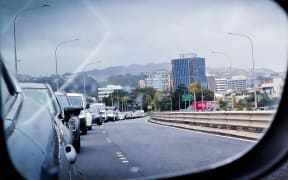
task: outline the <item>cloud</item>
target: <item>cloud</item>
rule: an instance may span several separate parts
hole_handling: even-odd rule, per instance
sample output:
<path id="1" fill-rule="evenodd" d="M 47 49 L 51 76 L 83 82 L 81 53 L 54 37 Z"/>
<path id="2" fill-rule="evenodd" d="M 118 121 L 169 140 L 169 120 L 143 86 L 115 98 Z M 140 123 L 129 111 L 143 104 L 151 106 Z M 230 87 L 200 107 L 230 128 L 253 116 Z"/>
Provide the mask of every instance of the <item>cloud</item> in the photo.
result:
<path id="1" fill-rule="evenodd" d="M 285 70 L 287 58 L 287 17 L 273 2 L 265 1 L 228 1 L 216 1 L 169 1 L 123 1 L 94 1 L 84 0 L 75 2 L 65 1 L 51 1 L 51 7 L 28 14 L 19 19 L 17 32 L 20 59 L 23 59 L 22 68 L 23 72 L 34 75 L 53 73 L 53 63 L 47 63 L 53 61 L 53 51 L 58 43 L 66 39 L 80 38 L 79 42 L 63 46 L 61 53 L 62 72 L 70 72 L 81 70 L 81 62 L 87 63 L 96 59 L 101 60 L 100 68 L 117 65 L 140 64 L 162 62 L 170 62 L 172 58 L 177 58 L 180 53 L 194 52 L 207 59 L 206 66 L 224 66 L 223 57 L 211 55 L 211 51 L 215 50 L 228 52 L 231 56 L 232 66 L 247 68 L 251 67 L 250 45 L 246 39 L 228 36 L 226 32 L 244 33 L 254 38 L 256 67 L 266 67 L 281 71 Z M 2 47 L 2 52 L 9 61 L 13 61 L 13 42 L 11 28 L 4 33 L 6 37 L 0 39 L 6 46 Z M 44 68 L 39 67 L 31 70 L 31 66 L 40 60 L 45 64 Z M 12 16 L 9 12 L 5 17 Z M 280 63 L 271 63 L 276 61 Z"/>

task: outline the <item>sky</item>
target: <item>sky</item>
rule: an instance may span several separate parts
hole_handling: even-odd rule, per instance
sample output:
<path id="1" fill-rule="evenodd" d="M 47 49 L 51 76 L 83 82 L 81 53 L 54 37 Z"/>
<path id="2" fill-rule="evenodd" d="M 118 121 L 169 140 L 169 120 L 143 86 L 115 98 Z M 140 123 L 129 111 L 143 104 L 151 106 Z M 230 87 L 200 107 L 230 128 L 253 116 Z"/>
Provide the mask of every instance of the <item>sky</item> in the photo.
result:
<path id="1" fill-rule="evenodd" d="M 59 73 L 84 71 L 83 70 L 101 69 L 111 66 L 170 62 L 183 53 L 194 53 L 206 59 L 206 67 L 229 67 L 228 57 L 219 54 L 213 54 L 212 51 L 222 52 L 230 57 L 232 67 L 252 69 L 251 45 L 247 38 L 226 34 L 230 32 L 247 35 L 253 40 L 255 68 L 267 68 L 277 71 L 286 71 L 287 67 L 288 35 L 287 16 L 278 5 L 270 1 L 254 0 L 206 1 L 181 0 L 177 1 L 169 0 L 78 0 L 44 0 L 32 1 L 12 0 L 7 2 L 0 2 L 1 8 L 0 49 L 7 65 L 14 71 L 13 18 L 18 14 L 15 22 L 17 55 L 19 60 L 18 65 L 18 72 L 35 76 L 55 74 L 55 48 L 63 41 L 70 42 L 60 45 L 56 52 Z M 76 38 L 80 40 L 74 41 L 68 41 Z M 45 4 L 50 7 L 40 7 Z"/>

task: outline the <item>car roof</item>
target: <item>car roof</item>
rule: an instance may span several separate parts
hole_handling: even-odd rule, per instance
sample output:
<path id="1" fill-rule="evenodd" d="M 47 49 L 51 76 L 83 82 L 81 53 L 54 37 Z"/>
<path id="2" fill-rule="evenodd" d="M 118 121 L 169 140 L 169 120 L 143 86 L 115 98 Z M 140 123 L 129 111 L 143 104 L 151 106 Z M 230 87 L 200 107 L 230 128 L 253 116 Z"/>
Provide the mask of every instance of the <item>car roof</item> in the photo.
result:
<path id="1" fill-rule="evenodd" d="M 67 93 L 68 96 L 83 96 L 83 94 L 79 93 Z"/>
<path id="2" fill-rule="evenodd" d="M 48 88 L 47 85 L 48 84 L 40 83 L 25 83 L 21 82 L 23 83 L 19 83 L 20 87 L 25 89 L 26 88 L 40 88 L 43 89 L 41 88 L 46 89 Z"/>
<path id="3" fill-rule="evenodd" d="M 66 95 L 66 93 L 61 91 L 55 91 L 54 94 L 57 95 Z"/>

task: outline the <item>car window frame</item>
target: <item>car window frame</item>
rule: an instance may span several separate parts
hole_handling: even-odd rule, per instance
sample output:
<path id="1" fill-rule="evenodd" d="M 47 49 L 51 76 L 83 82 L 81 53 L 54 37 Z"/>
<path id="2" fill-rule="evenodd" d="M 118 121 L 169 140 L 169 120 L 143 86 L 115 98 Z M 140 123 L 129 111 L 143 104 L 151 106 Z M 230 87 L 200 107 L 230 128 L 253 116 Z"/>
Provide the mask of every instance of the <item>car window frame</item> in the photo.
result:
<path id="1" fill-rule="evenodd" d="M 16 80 L 13 77 L 8 71 L 3 63 L 3 59 L 0 52 L 0 75 L 4 77 L 3 78 L 5 82 L 6 83 L 10 93 L 14 95 L 12 100 L 11 98 L 11 106 L 13 111 L 9 111 L 6 117 L 2 116 L 4 115 L 2 103 L 2 99 L 1 94 L 0 97 L 0 104 L 1 102 L 0 111 L 0 130 L 1 128 L 0 135 L 0 165 L 1 167 L 5 167 L 5 170 L 1 171 L 0 172 L 0 177 L 6 179 L 24 179 L 21 174 L 17 171 L 11 159 L 10 158 L 9 151 L 6 142 L 9 135 L 14 129 L 15 121 L 12 121 L 9 131 L 8 130 L 8 133 L 3 132 L 5 131 L 4 121 L 5 121 L 8 115 L 9 118 L 9 113 L 11 113 L 10 116 L 12 118 L 18 115 L 18 111 L 21 107 L 23 99 L 23 95 L 21 94 L 21 90 L 19 86 L 16 84 Z M 0 95 L 2 92 L 1 87 L 0 89 Z"/>

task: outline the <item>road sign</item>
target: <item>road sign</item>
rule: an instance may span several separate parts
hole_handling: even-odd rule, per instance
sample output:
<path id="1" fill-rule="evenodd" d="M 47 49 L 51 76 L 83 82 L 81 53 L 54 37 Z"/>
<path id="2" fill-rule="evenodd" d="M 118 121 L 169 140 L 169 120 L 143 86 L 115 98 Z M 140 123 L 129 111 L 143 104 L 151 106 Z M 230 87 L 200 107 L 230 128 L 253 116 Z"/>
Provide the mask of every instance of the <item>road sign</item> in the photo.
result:
<path id="1" fill-rule="evenodd" d="M 184 96 L 183 94 L 181 98 L 182 102 L 188 101 L 192 101 L 193 97 L 193 95 L 191 94 L 184 94 Z"/>

